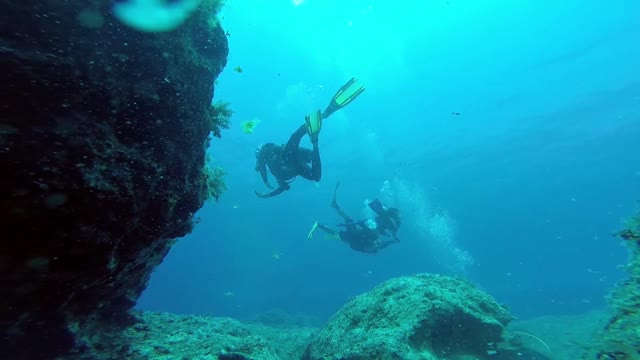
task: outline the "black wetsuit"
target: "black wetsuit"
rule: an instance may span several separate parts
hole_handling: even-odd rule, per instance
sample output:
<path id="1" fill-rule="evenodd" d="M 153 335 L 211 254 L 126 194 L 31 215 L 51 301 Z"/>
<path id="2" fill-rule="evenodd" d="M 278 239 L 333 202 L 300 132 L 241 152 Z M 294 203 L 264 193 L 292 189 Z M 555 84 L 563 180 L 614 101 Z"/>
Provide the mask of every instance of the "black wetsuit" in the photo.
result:
<path id="1" fill-rule="evenodd" d="M 392 237 L 395 241 L 400 242 L 397 236 L 397 232 L 400 226 L 400 221 L 399 217 L 384 216 L 380 216 L 376 216 L 375 220 L 378 226 L 377 230 L 380 235 L 388 236 Z"/>
<path id="2" fill-rule="evenodd" d="M 299 176 L 312 181 L 320 181 L 321 177 L 321 163 L 317 138 L 312 140 L 313 149 L 300 148 L 300 142 L 307 133 L 307 127 L 303 125 L 290 136 L 286 145 L 281 146 L 271 143 L 263 145 L 256 155 L 257 156 L 256 171 L 260 172 L 263 181 L 268 188 L 273 189 L 268 180 L 267 168 L 276 179 L 278 184 L 278 188 L 266 194 L 256 193 L 260 197 L 266 198 L 275 196 L 290 188 L 289 183 Z"/>
<path id="3" fill-rule="evenodd" d="M 377 199 L 370 203 L 368 206 L 378 214 L 375 219 L 375 228 L 370 228 L 367 220 L 354 221 L 352 217 L 342 210 L 338 204 L 336 198 L 336 194 L 340 183 L 338 182 L 334 191 L 334 196 L 331 205 L 344 220 L 344 223 L 337 225 L 346 228 L 345 230 L 337 231 L 328 226 L 318 223 L 314 225 L 328 233 L 339 236 L 341 240 L 347 243 L 354 250 L 365 253 L 374 254 L 390 245 L 399 241 L 396 234 L 400 225 L 399 211 L 394 208 L 388 209 Z M 384 240 L 380 239 L 381 236 L 390 236 L 394 239 Z"/>
<path id="4" fill-rule="evenodd" d="M 346 242 L 354 250 L 366 253 L 377 253 L 376 242 L 378 241 L 379 235 L 375 230 L 369 228 L 363 223 L 358 223 L 353 222 L 345 224 L 346 228 L 347 229 L 339 232 L 340 239 Z"/>
<path id="5" fill-rule="evenodd" d="M 321 224 L 316 225 L 321 229 L 329 233 L 338 235 L 342 241 L 346 242 L 353 250 L 369 254 L 373 254 L 397 241 L 395 240 L 380 240 L 380 234 L 378 230 L 370 228 L 365 221 L 353 221 L 349 216 L 344 224 L 339 224 L 338 226 L 346 227 L 346 229 L 337 232 L 329 227 Z"/>

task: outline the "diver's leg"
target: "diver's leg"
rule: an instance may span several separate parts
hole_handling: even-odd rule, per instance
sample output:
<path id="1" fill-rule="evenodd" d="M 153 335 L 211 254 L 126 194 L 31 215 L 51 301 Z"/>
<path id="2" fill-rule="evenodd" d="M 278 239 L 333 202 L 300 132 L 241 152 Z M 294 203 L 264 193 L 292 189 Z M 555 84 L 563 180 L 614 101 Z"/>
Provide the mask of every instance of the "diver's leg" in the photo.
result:
<path id="1" fill-rule="evenodd" d="M 339 233 L 335 230 L 325 225 L 321 224 L 316 221 L 314 223 L 307 236 L 309 240 L 310 239 L 314 236 L 313 235 L 317 229 L 320 229 L 333 236 L 337 236 L 338 234 Z"/>
<path id="2" fill-rule="evenodd" d="M 311 161 L 311 167 L 306 164 L 299 164 L 299 175 L 308 180 L 313 181 L 320 181 L 322 173 L 321 168 L 321 162 L 320 158 L 319 149 L 317 143 L 313 143 L 313 147 Z"/>
<path id="3" fill-rule="evenodd" d="M 340 184 L 340 182 L 338 182 L 334 190 L 334 193 L 331 205 L 331 207 L 335 209 L 338 213 L 345 221 L 346 223 L 350 223 L 353 222 L 353 219 L 341 209 L 337 202 L 336 197 L 337 190 Z"/>
<path id="4" fill-rule="evenodd" d="M 320 181 L 321 179 L 322 171 L 322 167 L 318 144 L 315 142 L 314 144 L 313 142 L 312 157 L 312 164 L 311 168 L 313 177 L 315 181 Z"/>
<path id="5" fill-rule="evenodd" d="M 318 228 L 326 232 L 331 235 L 338 235 L 338 231 L 335 230 L 327 226 L 322 224 L 318 224 L 317 227 Z"/>
<path id="6" fill-rule="evenodd" d="M 336 203 L 334 207 L 333 207 L 337 212 L 345 221 L 346 223 L 350 223 L 353 222 L 353 219 L 345 212 L 339 207 L 337 203 Z"/>
<path id="7" fill-rule="evenodd" d="M 307 134 L 307 129 L 304 124 L 293 133 L 291 135 L 283 150 L 283 158 L 287 163 L 298 162 L 298 156 L 297 158 L 300 143 L 301 139 Z"/>

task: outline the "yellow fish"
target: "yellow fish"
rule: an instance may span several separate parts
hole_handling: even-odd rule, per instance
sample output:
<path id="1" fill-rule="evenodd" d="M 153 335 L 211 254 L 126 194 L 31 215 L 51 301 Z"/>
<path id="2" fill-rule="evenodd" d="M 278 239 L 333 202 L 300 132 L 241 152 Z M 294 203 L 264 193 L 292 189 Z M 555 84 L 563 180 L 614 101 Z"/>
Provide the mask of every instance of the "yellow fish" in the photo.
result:
<path id="1" fill-rule="evenodd" d="M 243 71 L 243 69 L 239 66 L 238 66 L 234 68 L 235 71 L 239 73 L 242 73 Z"/>

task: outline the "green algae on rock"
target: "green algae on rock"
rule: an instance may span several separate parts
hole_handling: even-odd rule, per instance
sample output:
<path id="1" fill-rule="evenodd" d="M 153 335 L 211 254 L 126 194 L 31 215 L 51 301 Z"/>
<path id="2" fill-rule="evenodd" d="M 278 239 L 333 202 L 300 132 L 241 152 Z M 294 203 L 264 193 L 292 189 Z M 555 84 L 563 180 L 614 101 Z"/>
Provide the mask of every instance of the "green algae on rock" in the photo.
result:
<path id="1" fill-rule="evenodd" d="M 377 359 L 439 359 L 453 356 L 471 358 L 477 355 L 483 358 L 491 348 L 491 344 L 501 342 L 503 329 L 513 319 L 507 310 L 488 295 L 477 289 L 469 282 L 444 276 L 428 274 L 420 274 L 390 280 L 368 292 L 353 299 L 342 308 L 314 338 L 306 349 L 303 359 L 307 360 L 350 359 L 354 360 Z"/>

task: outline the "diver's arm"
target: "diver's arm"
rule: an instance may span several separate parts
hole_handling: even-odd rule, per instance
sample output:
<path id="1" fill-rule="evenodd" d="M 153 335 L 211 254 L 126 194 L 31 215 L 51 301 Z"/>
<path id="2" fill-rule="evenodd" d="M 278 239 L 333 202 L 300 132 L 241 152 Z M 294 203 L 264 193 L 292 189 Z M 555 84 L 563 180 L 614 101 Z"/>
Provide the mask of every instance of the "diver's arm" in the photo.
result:
<path id="1" fill-rule="evenodd" d="M 365 220 L 354 221 L 350 218 L 348 217 L 344 219 L 348 222 L 344 223 L 338 224 L 335 226 L 345 227 L 352 226 L 357 227 L 359 226 L 364 229 L 365 228 L 369 228 L 365 225 L 367 221 Z"/>
<path id="2" fill-rule="evenodd" d="M 389 222 L 390 222 L 391 226 L 390 228 L 393 233 L 396 233 L 399 229 L 401 225 L 401 221 L 399 217 L 394 217 L 396 218 L 391 218 Z"/>
<path id="3" fill-rule="evenodd" d="M 393 229 L 390 229 L 390 231 L 394 240 L 399 243 L 400 241 L 398 237 L 397 238 L 397 233 L 399 229 L 401 222 L 399 218 L 392 224 L 394 225 Z"/>
<path id="4" fill-rule="evenodd" d="M 379 226 L 378 226 L 377 230 L 380 235 L 388 237 L 391 237 L 395 240 L 392 242 L 400 242 L 400 241 L 396 234 L 398 230 L 391 229 L 384 225 L 380 222 L 378 222 Z M 379 218 L 375 218 L 378 219 L 379 221 Z"/>
<path id="5" fill-rule="evenodd" d="M 399 238 L 397 237 L 396 232 L 388 229 L 379 229 L 378 231 L 380 235 L 381 235 L 394 238 L 393 242 L 400 242 Z"/>
<path id="6" fill-rule="evenodd" d="M 305 124 L 304 124 L 294 131 L 291 135 L 284 148 L 283 152 L 283 156 L 285 159 L 290 158 L 294 158 L 298 151 L 300 143 L 302 139 L 307 133 L 307 128 Z"/>
<path id="7" fill-rule="evenodd" d="M 255 167 L 255 171 L 259 172 L 261 176 L 263 182 L 269 189 L 273 189 L 273 186 L 269 183 L 267 169 L 266 162 L 262 159 L 258 159 Z"/>
<path id="8" fill-rule="evenodd" d="M 289 184 L 283 183 L 276 189 L 268 193 L 262 193 L 255 191 L 256 195 L 260 198 L 268 198 L 276 196 L 285 191 L 289 190 L 290 188 Z"/>
<path id="9" fill-rule="evenodd" d="M 262 166 L 259 170 L 260 174 L 264 184 L 270 189 L 273 189 L 273 186 L 270 184 L 268 179 L 266 166 Z"/>

